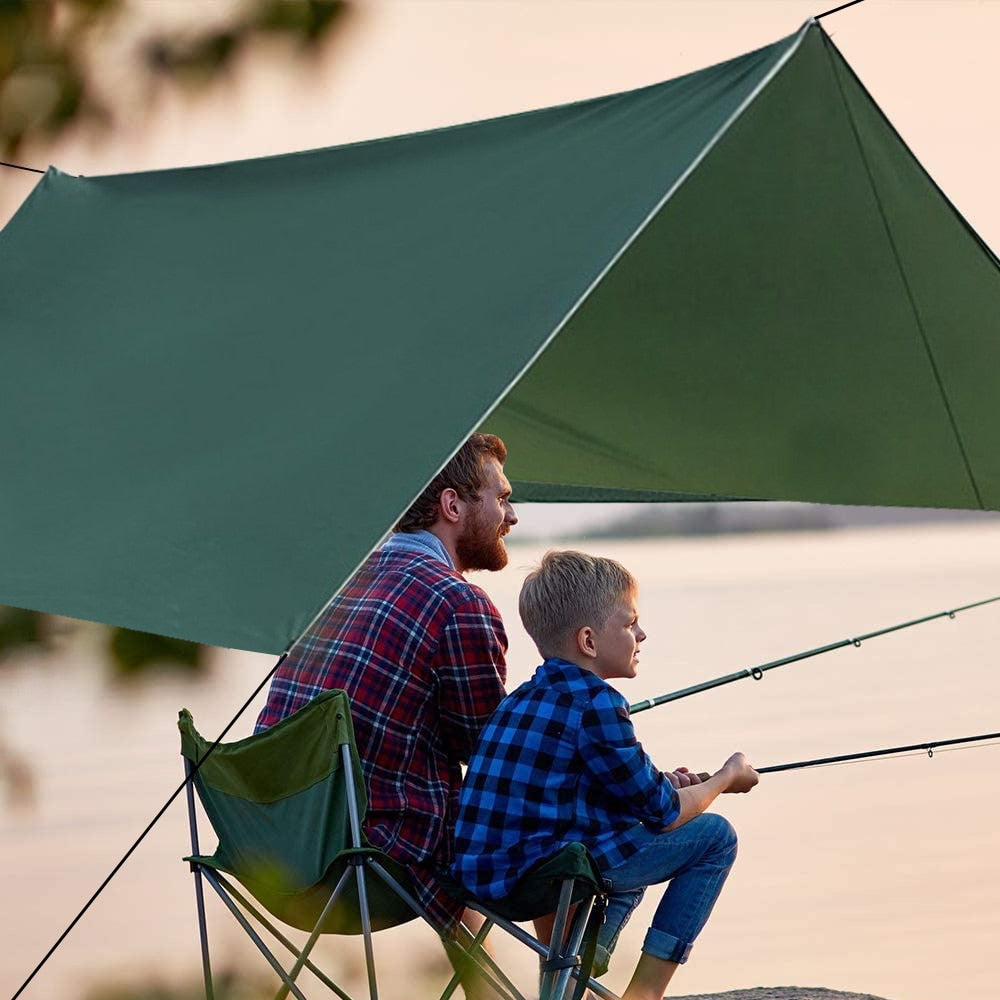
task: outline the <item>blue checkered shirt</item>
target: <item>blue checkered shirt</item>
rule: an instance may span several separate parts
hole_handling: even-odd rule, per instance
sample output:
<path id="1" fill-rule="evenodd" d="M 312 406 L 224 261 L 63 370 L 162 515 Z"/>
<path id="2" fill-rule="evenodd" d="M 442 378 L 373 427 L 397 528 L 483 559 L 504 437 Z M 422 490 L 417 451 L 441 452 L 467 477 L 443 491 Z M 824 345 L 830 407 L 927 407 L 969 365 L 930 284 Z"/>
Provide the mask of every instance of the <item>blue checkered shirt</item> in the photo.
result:
<path id="1" fill-rule="evenodd" d="M 637 741 L 625 698 L 605 681 L 566 660 L 551 657 L 540 666 L 531 679 L 506 696 L 483 730 L 469 765 L 461 793 L 452 875 L 472 893 L 485 901 L 503 898 L 532 866 L 573 841 L 586 844 L 601 871 L 616 867 L 637 852 L 644 826 L 658 831 L 679 817 L 679 797 L 667 777 L 655 767 Z"/>

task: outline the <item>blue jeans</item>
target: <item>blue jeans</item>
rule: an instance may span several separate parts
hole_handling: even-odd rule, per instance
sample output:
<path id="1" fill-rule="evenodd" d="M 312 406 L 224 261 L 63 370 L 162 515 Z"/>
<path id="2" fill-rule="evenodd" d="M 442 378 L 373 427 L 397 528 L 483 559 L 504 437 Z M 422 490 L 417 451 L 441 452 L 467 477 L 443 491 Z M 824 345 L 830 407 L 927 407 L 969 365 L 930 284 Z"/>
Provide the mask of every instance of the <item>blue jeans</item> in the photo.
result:
<path id="1" fill-rule="evenodd" d="M 609 890 L 609 901 L 604 925 L 599 935 L 595 971 L 596 975 L 604 974 L 621 930 L 642 898 L 647 886 L 670 881 L 658 906 L 641 950 L 656 958 L 682 963 L 686 962 L 694 941 L 706 923 L 737 854 L 737 840 L 735 832 L 727 820 L 716 814 L 704 813 L 676 829 L 666 833 L 643 830 L 643 841 L 639 851 L 622 864 L 603 873 Z"/>

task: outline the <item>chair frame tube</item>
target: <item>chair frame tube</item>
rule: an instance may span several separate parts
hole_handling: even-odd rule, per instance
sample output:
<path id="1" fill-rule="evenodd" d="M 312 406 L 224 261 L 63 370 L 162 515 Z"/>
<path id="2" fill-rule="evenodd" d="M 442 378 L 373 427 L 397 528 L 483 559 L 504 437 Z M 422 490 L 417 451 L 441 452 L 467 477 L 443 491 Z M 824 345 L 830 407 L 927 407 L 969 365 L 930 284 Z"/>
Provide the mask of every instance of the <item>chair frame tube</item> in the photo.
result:
<path id="1" fill-rule="evenodd" d="M 306 1000 L 300 989 L 289 978 L 284 969 L 260 937 L 252 925 L 220 885 L 211 870 L 205 869 L 203 873 L 206 881 L 212 886 L 268 962 L 298 1000 Z"/>
<path id="2" fill-rule="evenodd" d="M 321 929 L 329 913 L 346 884 L 350 874 L 350 870 L 344 870 L 333 892 L 327 902 L 317 922 L 306 943 L 298 954 L 295 964 L 289 972 L 289 979 L 294 982 L 297 978 L 303 967 L 308 961 L 308 957 L 316 943 L 321 933 Z M 288 993 L 288 987 L 285 983 L 276 995 L 274 1000 L 284 1000 Z"/>
<path id="3" fill-rule="evenodd" d="M 473 960 L 480 964 L 490 986 L 499 993 L 515 1000 L 525 1000 L 524 996 L 504 973 L 485 949 L 479 949 L 479 958 L 472 954 L 472 946 L 468 950 Z M 433 925 L 426 911 L 414 897 L 375 859 L 370 859 L 369 864 L 375 873 L 417 914 L 430 926 Z M 487 913 L 482 913 L 488 920 L 480 932 L 484 940 L 491 927 L 497 924 L 496 917 Z M 453 989 L 438 999 L 447 1000 Z M 472 932 L 465 928 L 471 938 Z"/>
<path id="4" fill-rule="evenodd" d="M 516 924 L 492 912 L 475 902 L 471 902 L 466 905 L 491 920 L 498 926 L 528 948 L 543 958 L 548 957 L 548 949 L 534 937 Z M 620 1000 L 619 996 L 592 978 L 588 979 L 587 988 L 603 1000 Z M 571 974 L 574 979 L 579 978 L 578 970 L 571 970 Z"/>
<path id="5" fill-rule="evenodd" d="M 355 868 L 358 892 L 359 911 L 362 925 L 366 963 L 369 985 L 370 1000 L 378 1000 L 377 984 L 374 960 L 372 937 L 363 859 L 359 858 Z M 353 848 L 363 848 L 359 814 L 350 746 L 346 743 L 341 745 L 342 764 L 347 791 L 347 799 Z"/>
<path id="6" fill-rule="evenodd" d="M 300 950 L 254 906 L 235 886 L 219 873 L 215 871 L 215 878 L 226 891 L 234 898 L 270 933 L 292 954 L 297 956 Z M 334 982 L 319 968 L 312 961 L 306 960 L 304 966 L 342 1000 L 354 1000 L 351 996 Z"/>
<path id="7" fill-rule="evenodd" d="M 540 1000 L 560 1000 L 554 988 L 559 978 L 553 970 L 548 969 L 546 965 L 563 957 L 564 945 L 569 919 L 569 912 L 572 900 L 573 883 L 572 879 L 565 879 L 560 888 L 560 895 L 552 930 L 550 941 L 540 981 Z"/>
<path id="8" fill-rule="evenodd" d="M 563 957 L 578 956 L 594 901 L 592 897 L 579 906 L 571 922 L 568 934 L 568 938 L 562 950 Z M 563 1000 L 569 985 L 571 976 L 574 970 L 568 967 L 554 972 L 554 983 L 552 991 L 552 1000 Z M 572 881 L 567 879 L 569 883 L 572 891 Z"/>
<path id="9" fill-rule="evenodd" d="M 214 987 L 211 969 L 201 865 L 191 861 L 190 865 L 194 879 L 202 957 L 203 972 L 206 992 L 206 1000 L 214 1000 Z M 184 758 L 190 836 L 193 856 L 199 856 L 200 852 L 193 784 L 193 765 L 189 759 Z"/>

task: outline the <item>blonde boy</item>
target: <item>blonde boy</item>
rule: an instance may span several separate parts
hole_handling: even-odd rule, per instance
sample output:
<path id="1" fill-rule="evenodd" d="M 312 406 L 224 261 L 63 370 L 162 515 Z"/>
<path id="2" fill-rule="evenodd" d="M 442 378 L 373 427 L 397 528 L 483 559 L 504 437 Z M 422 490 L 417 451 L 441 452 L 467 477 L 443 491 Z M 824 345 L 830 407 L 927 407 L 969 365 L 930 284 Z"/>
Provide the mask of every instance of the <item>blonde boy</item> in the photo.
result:
<path id="1" fill-rule="evenodd" d="M 518 606 L 523 623 L 545 660 L 532 678 L 506 697 L 482 732 L 462 787 L 453 872 L 469 891 L 485 900 L 502 899 L 531 867 L 573 841 L 586 844 L 610 888 L 608 912 L 599 940 L 598 966 L 605 968 L 621 929 L 649 885 L 670 882 L 652 922 L 624 1000 L 660 1000 L 676 968 L 685 961 L 718 896 L 736 854 L 736 836 L 725 818 L 704 812 L 721 792 L 748 792 L 759 780 L 741 752 L 731 756 L 717 773 L 703 781 L 684 768 L 665 774 L 653 765 L 634 736 L 626 699 L 607 681 L 635 677 L 644 633 L 638 622 L 636 581 L 626 569 L 612 560 L 570 551 L 549 552 L 523 585 Z"/>

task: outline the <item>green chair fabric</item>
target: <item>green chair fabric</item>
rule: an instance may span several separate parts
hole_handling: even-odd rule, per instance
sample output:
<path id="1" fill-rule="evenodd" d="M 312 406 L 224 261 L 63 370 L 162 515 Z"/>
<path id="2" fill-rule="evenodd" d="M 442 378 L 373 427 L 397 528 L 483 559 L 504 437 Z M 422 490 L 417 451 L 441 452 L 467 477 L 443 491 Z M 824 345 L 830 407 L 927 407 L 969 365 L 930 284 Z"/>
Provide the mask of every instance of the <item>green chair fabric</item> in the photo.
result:
<path id="1" fill-rule="evenodd" d="M 508 920 L 520 923 L 555 912 L 559 901 L 561 886 L 568 877 L 574 880 L 573 902 L 604 893 L 603 880 L 586 847 L 579 843 L 571 843 L 555 854 L 534 865 L 503 900 L 484 903 L 466 892 L 455 882 L 450 887 L 461 901 L 476 903 Z"/>
<path id="2" fill-rule="evenodd" d="M 509 921 L 522 922 L 553 913 L 563 904 L 564 936 L 556 951 L 543 960 L 540 1000 L 557 1000 L 565 996 L 570 1000 L 581 1000 L 588 986 L 596 955 L 598 935 L 604 919 L 606 899 L 604 881 L 588 850 L 582 843 L 573 842 L 529 869 L 504 899 L 483 904 L 473 896 L 465 893 L 464 898 L 491 919 L 502 918 Z M 572 918 L 560 896 L 568 880 L 573 882 L 568 904 L 592 903 Z M 571 968 L 579 970 L 574 984 L 570 984 L 568 977 Z M 579 938 L 575 939 L 572 925 L 578 921 Z"/>
<path id="3" fill-rule="evenodd" d="M 192 780 L 220 843 L 213 854 L 185 858 L 236 877 L 273 916 L 294 927 L 311 932 L 345 869 L 360 854 L 375 858 L 407 891 L 412 886 L 404 868 L 363 841 L 359 849 L 352 841 L 342 747 L 348 746 L 360 823 L 367 807 L 347 695 L 342 691 L 329 691 L 265 732 L 232 743 L 213 745 L 197 732 L 191 714 L 184 708 L 179 716 L 182 755 L 198 768 Z M 377 877 L 367 880 L 373 930 L 390 927 L 413 919 L 418 915 Z M 349 879 L 344 891 L 320 928 L 323 933 L 361 934 L 355 879 Z"/>

